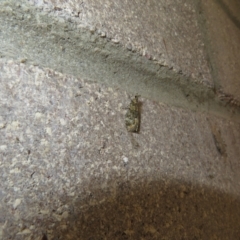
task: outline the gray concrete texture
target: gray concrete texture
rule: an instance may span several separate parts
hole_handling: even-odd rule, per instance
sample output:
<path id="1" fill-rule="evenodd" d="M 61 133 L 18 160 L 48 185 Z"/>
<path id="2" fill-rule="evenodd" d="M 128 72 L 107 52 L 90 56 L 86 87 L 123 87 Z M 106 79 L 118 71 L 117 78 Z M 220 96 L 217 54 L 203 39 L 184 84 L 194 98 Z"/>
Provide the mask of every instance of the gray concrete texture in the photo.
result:
<path id="1" fill-rule="evenodd" d="M 110 1 L 106 0 L 98 1 L 20 1 L 0 1 L 0 160 L 0 239 L 149 239 L 240 239 L 240 126 L 238 62 L 239 56 L 239 36 L 238 2 L 233 0 L 226 3 L 220 0 L 210 1 Z M 125 115 L 131 98 L 139 93 L 141 120 L 139 133 L 128 133 L 125 126 Z"/>

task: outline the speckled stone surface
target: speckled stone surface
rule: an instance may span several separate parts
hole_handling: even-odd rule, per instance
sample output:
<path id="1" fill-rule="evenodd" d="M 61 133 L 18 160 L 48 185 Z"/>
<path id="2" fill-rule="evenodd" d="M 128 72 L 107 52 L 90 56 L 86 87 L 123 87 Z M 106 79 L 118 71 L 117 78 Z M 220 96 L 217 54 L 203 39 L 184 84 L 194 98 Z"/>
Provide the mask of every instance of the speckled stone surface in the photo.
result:
<path id="1" fill-rule="evenodd" d="M 153 58 L 163 65 L 173 69 L 176 73 L 180 71 L 198 81 L 212 83 L 212 79 L 206 54 L 201 28 L 198 21 L 199 12 L 197 1 L 185 0 L 169 0 L 165 1 L 153 0 L 149 1 L 141 0 L 133 0 L 129 1 L 125 0 L 118 1 L 104 0 L 99 1 L 91 0 L 82 1 L 78 0 L 62 1 L 64 0 L 52 0 L 45 2 L 37 0 L 30 0 L 29 2 L 48 11 L 53 11 L 60 15 L 68 15 L 72 17 L 83 26 L 87 26 L 94 31 L 97 30 L 104 37 L 110 37 L 115 43 L 122 42 L 127 48 L 139 51 L 148 58 Z"/>
<path id="2" fill-rule="evenodd" d="M 207 1 L 174 0 L 129 1 L 89 0 L 83 1 L 1 0 L 0 5 L 0 199 L 0 239 L 6 240 L 125 239 L 240 239 L 240 122 L 238 113 L 240 104 L 235 98 L 238 94 L 238 74 L 239 22 L 236 16 L 238 3 L 232 0 L 225 4 L 223 0 Z M 125 115 L 133 94 L 140 94 L 141 129 L 138 134 L 126 132 Z"/>
<path id="3" fill-rule="evenodd" d="M 240 120 L 240 103 L 235 96 L 224 92 L 224 89 L 217 87 L 218 80 L 215 76 L 214 81 L 205 79 L 201 74 L 196 78 L 196 64 L 204 72 L 205 67 L 201 59 L 204 58 L 205 63 L 209 62 L 210 53 L 206 51 L 204 54 L 196 54 L 200 59 L 196 58 L 192 55 L 188 63 L 192 67 L 190 75 L 187 71 L 178 70 L 177 72 L 176 68 L 161 62 L 160 58 L 155 58 L 139 49 L 134 49 L 125 44 L 124 39 L 130 38 L 123 34 L 123 40 L 119 41 L 105 34 L 98 29 L 92 26 L 69 9 L 61 8 L 50 4 L 46 4 L 41 1 L 8 0 L 0 1 L 0 46 L 0 57 L 29 65 L 38 66 L 44 68 L 50 68 L 62 73 L 112 86 L 127 91 L 132 94 L 139 94 L 143 97 L 173 106 L 195 111 L 207 112 L 211 112 L 221 117 L 229 118 L 229 113 L 235 122 Z M 196 46 L 197 39 L 191 38 L 192 44 L 188 44 L 188 48 L 185 49 L 186 53 L 197 53 L 202 51 L 201 44 Z M 176 47 L 174 51 L 175 55 L 182 51 Z M 202 29 L 198 29 L 200 34 L 195 34 L 195 37 L 202 35 Z M 182 60 L 185 65 L 185 55 L 182 55 Z M 174 37 L 167 42 L 175 41 Z M 186 36 L 190 37 L 193 35 L 188 35 L 186 31 Z M 205 56 L 205 53 L 209 53 L 209 56 Z M 192 18 L 193 23 L 197 20 Z M 124 23 L 118 22 L 119 26 Z M 114 17 L 112 22 L 116 23 Z M 176 13 L 176 18 L 180 13 Z M 148 26 L 148 20 L 145 25 Z M 146 38 L 146 47 L 148 43 Z M 158 29 L 162 29 L 160 25 Z"/>
<path id="4" fill-rule="evenodd" d="M 141 107 L 141 123 L 139 135 L 126 132 L 124 119 L 127 107 L 132 97 L 123 91 L 56 72 L 52 70 L 1 60 L 0 65 L 0 218 L 0 235 L 2 239 L 134 239 L 239 239 L 240 231 L 240 166 L 239 162 L 240 150 L 240 125 L 230 120 L 217 118 L 209 114 L 196 113 L 160 104 L 140 97 Z"/>
<path id="5" fill-rule="evenodd" d="M 4 0 L 0 2 L 0 37 L 0 57 L 12 60 L 27 64 L 53 69 L 62 73 L 99 82 L 124 89 L 133 94 L 137 93 L 147 98 L 176 106 L 193 110 L 215 111 L 217 107 L 215 98 L 218 98 L 213 87 L 212 81 L 205 81 L 202 77 L 198 78 L 191 77 L 187 72 L 178 71 L 172 67 L 167 65 L 159 59 L 143 53 L 142 49 L 135 49 L 126 45 L 124 41 L 119 42 L 92 26 L 87 25 L 86 21 L 63 9 L 38 1 L 37 7 L 24 0 Z M 188 64 L 192 66 L 196 66 L 195 57 Z M 195 48 L 190 52 L 197 52 L 201 49 Z M 219 112 L 227 110 L 224 106 Z M 128 39 L 127 35 L 124 35 L 124 39 Z M 204 65 L 200 64 L 204 72 Z M 194 75 L 195 68 L 191 71 Z M 122 23 L 118 22 L 119 27 Z M 192 47 L 198 47 L 193 44 Z"/>

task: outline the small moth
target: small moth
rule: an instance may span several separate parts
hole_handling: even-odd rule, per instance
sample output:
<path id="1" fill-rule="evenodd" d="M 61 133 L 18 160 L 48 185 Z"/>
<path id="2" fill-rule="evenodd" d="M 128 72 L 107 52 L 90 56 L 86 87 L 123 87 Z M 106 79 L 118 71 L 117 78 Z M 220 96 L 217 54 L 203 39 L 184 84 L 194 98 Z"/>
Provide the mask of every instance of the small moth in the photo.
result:
<path id="1" fill-rule="evenodd" d="M 128 110 L 125 116 L 125 123 L 127 130 L 127 131 L 132 132 L 137 132 L 139 131 L 140 119 L 140 113 L 139 108 L 138 95 L 136 95 L 134 99 L 132 99 L 130 104 L 128 108 Z"/>

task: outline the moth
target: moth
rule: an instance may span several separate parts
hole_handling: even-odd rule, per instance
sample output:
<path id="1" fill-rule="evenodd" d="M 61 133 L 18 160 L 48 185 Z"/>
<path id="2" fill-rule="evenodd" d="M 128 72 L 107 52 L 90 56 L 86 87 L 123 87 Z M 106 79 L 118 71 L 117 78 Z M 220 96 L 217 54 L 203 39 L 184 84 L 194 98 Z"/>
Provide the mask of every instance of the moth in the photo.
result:
<path id="1" fill-rule="evenodd" d="M 126 115 L 125 116 L 125 124 L 128 132 L 137 132 L 139 131 L 140 121 L 140 112 L 138 98 L 140 96 L 136 95 L 135 98 L 132 99 L 127 111 Z"/>

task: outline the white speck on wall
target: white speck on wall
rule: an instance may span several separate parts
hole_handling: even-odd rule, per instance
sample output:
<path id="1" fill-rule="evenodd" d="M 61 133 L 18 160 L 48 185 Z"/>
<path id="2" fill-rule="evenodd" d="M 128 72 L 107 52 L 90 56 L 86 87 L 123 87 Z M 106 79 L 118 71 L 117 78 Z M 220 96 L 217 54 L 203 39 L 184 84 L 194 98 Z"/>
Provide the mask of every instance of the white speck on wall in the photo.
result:
<path id="1" fill-rule="evenodd" d="M 35 114 L 35 119 L 39 119 L 42 118 L 42 113 L 38 112 Z"/>
<path id="2" fill-rule="evenodd" d="M 19 126 L 19 122 L 17 121 L 13 121 L 12 123 L 7 125 L 6 129 L 9 130 L 16 130 Z"/>
<path id="3" fill-rule="evenodd" d="M 7 149 L 7 145 L 1 145 L 0 147 L 0 151 L 3 151 Z"/>
<path id="4" fill-rule="evenodd" d="M 112 169 L 117 170 L 120 168 L 116 166 L 113 166 Z"/>
<path id="5" fill-rule="evenodd" d="M 12 129 L 17 129 L 19 126 L 19 122 L 17 121 L 13 121 L 11 125 L 12 125 Z"/>
<path id="6" fill-rule="evenodd" d="M 61 118 L 60 120 L 60 124 L 64 126 L 65 124 L 66 126 L 66 120 Z"/>
<path id="7" fill-rule="evenodd" d="M 20 199 L 16 199 L 13 204 L 13 208 L 16 209 L 20 204 L 22 200 Z"/>
<path id="8" fill-rule="evenodd" d="M 13 157 L 15 158 L 12 158 L 12 164 L 11 165 L 12 167 L 18 162 L 17 158 Z"/>
<path id="9" fill-rule="evenodd" d="M 32 225 L 28 228 L 31 230 L 35 229 L 35 227 L 36 226 Z"/>
<path id="10" fill-rule="evenodd" d="M 13 173 L 18 173 L 22 172 L 18 169 L 20 168 L 15 168 L 13 170 L 12 168 L 9 172 L 12 174 Z"/>
<path id="11" fill-rule="evenodd" d="M 40 213 L 44 215 L 48 215 L 49 214 L 49 210 L 40 210 Z"/>
<path id="12" fill-rule="evenodd" d="M 128 161 L 129 161 L 127 157 L 123 156 L 122 158 L 124 162 L 124 163 L 128 163 Z"/>
<path id="13" fill-rule="evenodd" d="M 22 230 L 22 231 L 17 233 L 17 235 L 26 234 L 30 234 L 32 232 L 28 229 L 26 229 Z"/>
<path id="14" fill-rule="evenodd" d="M 20 190 L 21 189 L 17 187 L 13 187 L 14 192 L 19 192 Z"/>
<path id="15" fill-rule="evenodd" d="M 32 132 L 29 127 L 28 127 L 26 131 L 27 134 L 31 134 Z"/>
<path id="16" fill-rule="evenodd" d="M 45 139 L 41 139 L 41 145 L 43 145 L 47 146 L 48 145 L 48 141 Z"/>
<path id="17" fill-rule="evenodd" d="M 74 96 L 73 91 L 70 91 L 69 89 L 68 93 L 68 97 L 71 98 Z"/>
<path id="18" fill-rule="evenodd" d="M 51 136 L 52 136 L 52 131 L 50 127 L 47 127 L 46 129 L 46 133 Z"/>

